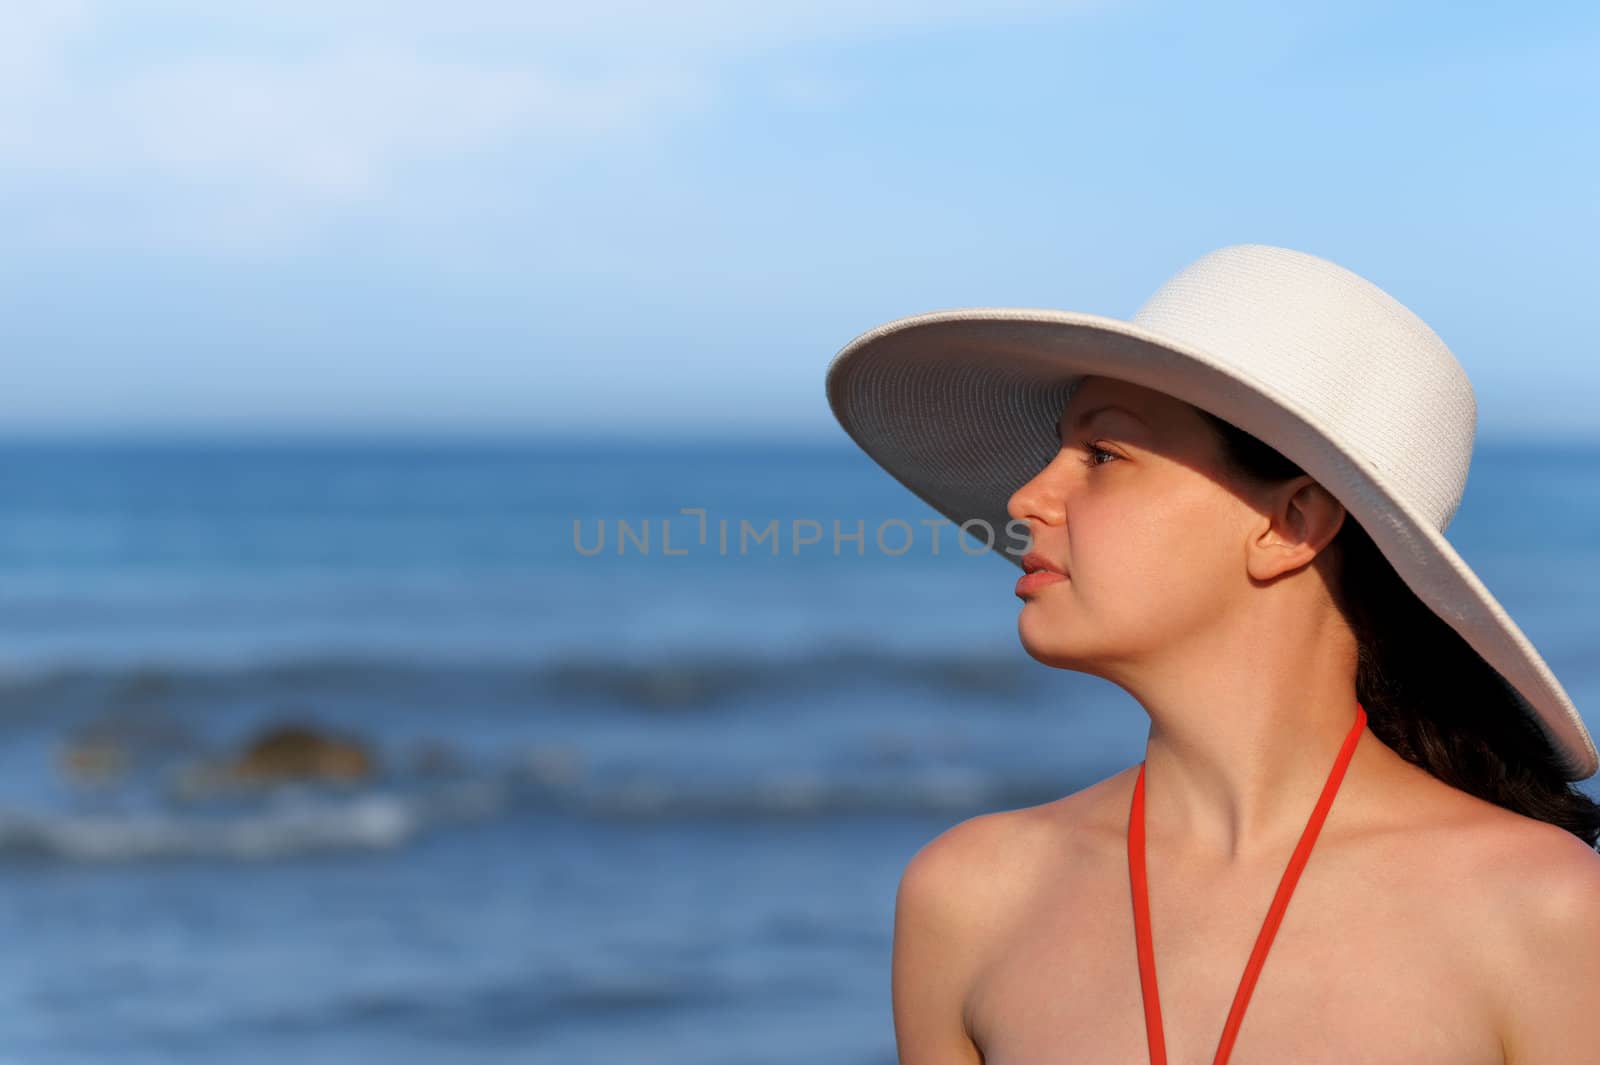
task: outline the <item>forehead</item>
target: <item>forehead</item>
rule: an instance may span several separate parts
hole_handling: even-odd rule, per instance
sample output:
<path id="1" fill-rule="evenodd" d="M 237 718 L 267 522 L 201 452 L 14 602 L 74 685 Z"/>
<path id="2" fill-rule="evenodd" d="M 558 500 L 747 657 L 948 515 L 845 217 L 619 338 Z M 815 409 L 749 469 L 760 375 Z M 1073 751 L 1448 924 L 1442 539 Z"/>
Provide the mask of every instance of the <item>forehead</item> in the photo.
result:
<path id="1" fill-rule="evenodd" d="M 1141 422 L 1152 427 L 1174 413 L 1168 408 L 1182 404 L 1165 394 L 1127 382 L 1096 376 L 1089 376 L 1077 380 L 1070 389 L 1059 420 L 1060 426 L 1065 429 L 1079 428 L 1091 419 L 1115 417 Z"/>

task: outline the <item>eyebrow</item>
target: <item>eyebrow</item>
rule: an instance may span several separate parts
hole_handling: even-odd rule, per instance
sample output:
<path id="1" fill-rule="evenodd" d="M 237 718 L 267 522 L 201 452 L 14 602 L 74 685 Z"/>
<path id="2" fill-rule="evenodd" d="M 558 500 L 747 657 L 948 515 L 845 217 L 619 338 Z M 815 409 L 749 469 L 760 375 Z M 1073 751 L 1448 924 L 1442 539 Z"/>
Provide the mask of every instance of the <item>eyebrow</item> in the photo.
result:
<path id="1" fill-rule="evenodd" d="M 1123 407 L 1112 404 L 1106 404 L 1091 409 L 1080 414 L 1073 423 L 1073 432 L 1080 432 L 1092 421 L 1099 416 L 1110 411 L 1117 411 L 1127 416 L 1142 425 L 1148 426 L 1144 421 L 1131 411 Z"/>

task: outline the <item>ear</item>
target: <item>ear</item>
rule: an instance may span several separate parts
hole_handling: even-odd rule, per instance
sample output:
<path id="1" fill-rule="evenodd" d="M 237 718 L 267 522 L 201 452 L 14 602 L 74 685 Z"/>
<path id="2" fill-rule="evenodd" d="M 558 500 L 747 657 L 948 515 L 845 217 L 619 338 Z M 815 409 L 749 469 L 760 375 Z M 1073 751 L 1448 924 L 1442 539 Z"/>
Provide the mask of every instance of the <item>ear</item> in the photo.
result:
<path id="1" fill-rule="evenodd" d="M 1275 486 L 1264 502 L 1263 521 L 1254 528 L 1247 550 L 1247 568 L 1254 580 L 1270 580 L 1311 563 L 1340 530 L 1346 513 L 1344 506 L 1311 477 L 1304 475 Z"/>

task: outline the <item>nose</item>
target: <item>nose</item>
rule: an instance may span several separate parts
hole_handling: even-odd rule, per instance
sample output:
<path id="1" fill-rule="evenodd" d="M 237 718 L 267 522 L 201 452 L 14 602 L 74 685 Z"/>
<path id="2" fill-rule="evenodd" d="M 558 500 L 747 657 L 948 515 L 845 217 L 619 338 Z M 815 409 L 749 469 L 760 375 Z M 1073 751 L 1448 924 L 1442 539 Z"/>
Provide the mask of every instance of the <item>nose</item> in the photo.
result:
<path id="1" fill-rule="evenodd" d="M 1031 479 L 1014 491 L 1008 500 L 1007 511 L 1011 519 L 1027 523 L 1031 532 L 1034 524 L 1057 525 L 1064 523 L 1064 487 L 1058 464 L 1059 456 Z"/>

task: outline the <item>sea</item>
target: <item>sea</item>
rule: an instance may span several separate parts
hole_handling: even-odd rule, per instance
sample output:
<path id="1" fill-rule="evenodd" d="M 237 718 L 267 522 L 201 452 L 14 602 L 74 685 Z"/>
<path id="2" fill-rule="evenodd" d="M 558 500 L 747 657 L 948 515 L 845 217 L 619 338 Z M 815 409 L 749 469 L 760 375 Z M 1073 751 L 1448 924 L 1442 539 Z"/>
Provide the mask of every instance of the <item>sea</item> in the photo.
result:
<path id="1" fill-rule="evenodd" d="M 1050 801 L 1138 762 L 1148 721 L 1128 695 L 1099 679 L 1040 666 L 1017 643 L 1015 569 L 949 525 L 842 438 L 836 442 L 494 439 L 8 439 L 0 452 L 0 1063 L 606 1063 L 610 1065 L 893 1065 L 889 980 L 894 896 L 904 863 L 933 836 L 974 814 Z M 1594 728 L 1600 708 L 1600 444 L 1482 440 L 1450 539 L 1542 651 Z M 287 729 L 329 756 L 311 778 L 251 760 Z"/>

